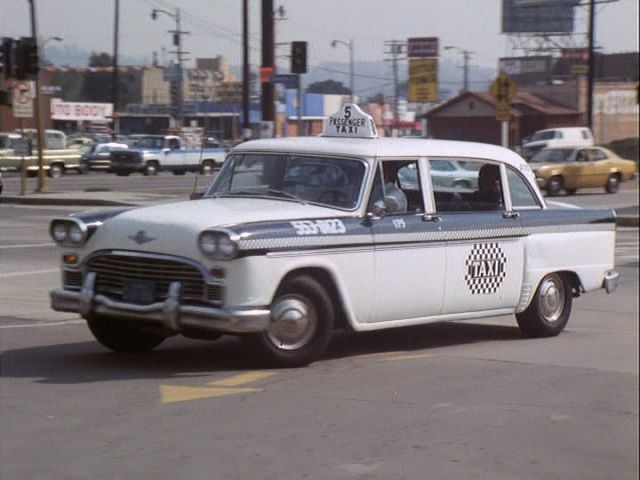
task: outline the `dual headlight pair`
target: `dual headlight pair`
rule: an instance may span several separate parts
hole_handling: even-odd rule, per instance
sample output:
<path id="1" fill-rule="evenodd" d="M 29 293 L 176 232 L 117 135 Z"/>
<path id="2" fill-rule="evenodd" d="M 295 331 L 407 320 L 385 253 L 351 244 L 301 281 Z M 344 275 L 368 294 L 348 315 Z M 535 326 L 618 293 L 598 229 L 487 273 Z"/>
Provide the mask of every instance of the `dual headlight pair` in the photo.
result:
<path id="1" fill-rule="evenodd" d="M 85 243 L 88 237 L 88 228 L 84 223 L 74 219 L 56 219 L 51 222 L 50 227 L 50 235 L 59 246 L 67 246 L 78 247 Z"/>
<path id="2" fill-rule="evenodd" d="M 235 258 L 238 252 L 238 246 L 236 236 L 227 231 L 208 230 L 201 233 L 199 237 L 199 247 L 203 254 L 211 258 L 229 260 Z"/>

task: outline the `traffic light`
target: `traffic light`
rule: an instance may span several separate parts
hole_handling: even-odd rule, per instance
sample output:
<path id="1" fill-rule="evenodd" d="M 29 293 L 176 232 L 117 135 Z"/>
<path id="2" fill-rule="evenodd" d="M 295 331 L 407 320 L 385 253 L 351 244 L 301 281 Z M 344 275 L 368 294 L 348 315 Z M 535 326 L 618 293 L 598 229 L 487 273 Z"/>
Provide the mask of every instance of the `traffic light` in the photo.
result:
<path id="1" fill-rule="evenodd" d="M 301 74 L 307 72 L 307 42 L 303 41 L 295 41 L 291 43 L 291 67 L 290 69 L 291 73 Z"/>
<path id="2" fill-rule="evenodd" d="M 32 37 L 22 37 L 18 42 L 16 49 L 16 58 L 15 77 L 20 80 L 25 80 L 33 77 L 37 75 L 39 71 L 39 66 L 38 49 L 36 39 Z"/>
<path id="3" fill-rule="evenodd" d="M 3 37 L 2 42 L 0 46 L 0 73 L 4 73 L 5 78 L 10 78 L 14 77 L 15 71 L 15 42 L 12 38 L 8 37 Z"/>

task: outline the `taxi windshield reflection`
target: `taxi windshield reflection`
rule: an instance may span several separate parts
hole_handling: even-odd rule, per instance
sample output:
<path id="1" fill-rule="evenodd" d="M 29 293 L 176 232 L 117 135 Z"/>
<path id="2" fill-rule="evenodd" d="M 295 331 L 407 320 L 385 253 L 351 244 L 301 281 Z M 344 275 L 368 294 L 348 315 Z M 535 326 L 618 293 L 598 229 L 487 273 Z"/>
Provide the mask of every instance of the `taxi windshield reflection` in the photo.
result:
<path id="1" fill-rule="evenodd" d="M 363 161 L 355 159 L 298 155 L 236 154 L 228 158 L 206 196 L 257 196 L 312 203 L 350 210 L 357 208 L 366 168 Z"/>

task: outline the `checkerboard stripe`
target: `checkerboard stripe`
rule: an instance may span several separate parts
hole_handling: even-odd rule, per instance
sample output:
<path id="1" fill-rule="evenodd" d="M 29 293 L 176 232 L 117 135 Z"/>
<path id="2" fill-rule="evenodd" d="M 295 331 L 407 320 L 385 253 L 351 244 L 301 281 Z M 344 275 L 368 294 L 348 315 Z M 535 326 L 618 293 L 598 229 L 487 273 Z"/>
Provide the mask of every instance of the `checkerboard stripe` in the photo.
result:
<path id="1" fill-rule="evenodd" d="M 496 293 L 503 281 L 506 275 L 506 264 L 507 260 L 505 255 L 498 243 L 482 243 L 480 244 L 474 244 L 470 254 L 465 263 L 467 270 L 465 280 L 472 294 L 477 295 Z"/>

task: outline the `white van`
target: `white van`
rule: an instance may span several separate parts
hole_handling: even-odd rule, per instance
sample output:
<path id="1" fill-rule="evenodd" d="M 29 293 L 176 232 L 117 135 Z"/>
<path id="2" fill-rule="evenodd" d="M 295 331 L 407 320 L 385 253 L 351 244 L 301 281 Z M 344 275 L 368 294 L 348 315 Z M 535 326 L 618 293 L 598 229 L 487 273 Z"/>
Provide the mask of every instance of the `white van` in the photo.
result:
<path id="1" fill-rule="evenodd" d="M 563 146 L 594 146 L 594 139 L 592 133 L 588 127 L 564 127 L 562 128 L 555 128 L 536 131 L 533 135 L 524 141 L 522 147 L 522 154 L 527 160 L 535 154 L 544 148 L 558 147 Z"/>
<path id="2" fill-rule="evenodd" d="M 67 138 L 65 133 L 59 130 L 50 129 L 46 129 L 44 133 L 45 141 L 45 149 L 67 149 Z M 33 140 L 33 145 L 35 149 L 37 146 L 37 129 L 29 129 L 18 130 L 17 128 L 14 132 L 22 134 L 27 137 L 31 137 Z"/>

